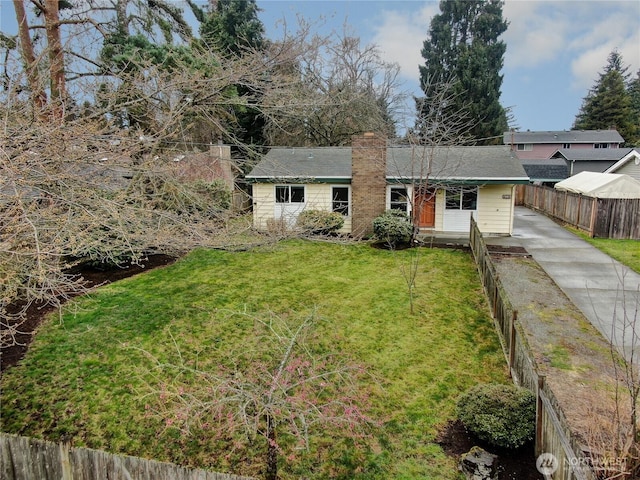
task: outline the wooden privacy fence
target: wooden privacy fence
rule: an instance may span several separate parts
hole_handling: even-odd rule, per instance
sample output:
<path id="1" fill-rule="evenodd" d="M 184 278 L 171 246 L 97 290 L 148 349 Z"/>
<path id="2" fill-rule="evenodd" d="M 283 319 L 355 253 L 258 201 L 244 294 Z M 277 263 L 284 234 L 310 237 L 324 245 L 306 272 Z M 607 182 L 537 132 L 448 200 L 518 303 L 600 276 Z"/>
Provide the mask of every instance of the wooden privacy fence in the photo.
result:
<path id="1" fill-rule="evenodd" d="M 474 219 L 471 218 L 470 246 L 481 277 L 512 377 L 515 383 L 532 391 L 537 397 L 535 452 L 536 456 L 546 453 L 553 454 L 557 462 L 557 468 L 550 478 L 557 480 L 595 480 L 595 476 L 582 449 L 572 434 L 565 417 L 554 394 L 545 382 L 545 377 L 538 374 L 533 354 L 528 344 L 522 327 L 518 320 L 516 311 L 509 300 L 483 238 Z"/>
<path id="2" fill-rule="evenodd" d="M 585 231 L 592 237 L 623 239 L 640 239 L 640 199 L 605 199 L 590 197 L 574 193 L 556 190 L 550 187 L 533 185 L 523 185 L 522 194 L 516 195 L 525 206 L 539 210 L 550 216 L 560 220 Z"/>
<path id="3" fill-rule="evenodd" d="M 72 448 L 66 444 L 57 444 L 41 440 L 0 433 L 0 478 L 4 480 L 176 480 L 251 480 L 250 478 L 198 469 L 189 469 L 172 464 L 128 456 L 123 456 L 86 448 Z"/>

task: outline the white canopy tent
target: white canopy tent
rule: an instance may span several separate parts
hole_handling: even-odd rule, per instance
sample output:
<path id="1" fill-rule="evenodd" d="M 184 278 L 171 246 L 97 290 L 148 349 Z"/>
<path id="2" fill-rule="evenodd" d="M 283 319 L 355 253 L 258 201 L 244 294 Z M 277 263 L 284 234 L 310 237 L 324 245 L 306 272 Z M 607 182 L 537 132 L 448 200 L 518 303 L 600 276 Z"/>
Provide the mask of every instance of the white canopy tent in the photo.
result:
<path id="1" fill-rule="evenodd" d="M 615 174 L 584 171 L 577 174 L 555 184 L 555 189 L 580 194 L 591 197 L 600 198 L 635 199 L 640 199 L 640 181 L 636 180 L 628 175 L 624 174 Z"/>

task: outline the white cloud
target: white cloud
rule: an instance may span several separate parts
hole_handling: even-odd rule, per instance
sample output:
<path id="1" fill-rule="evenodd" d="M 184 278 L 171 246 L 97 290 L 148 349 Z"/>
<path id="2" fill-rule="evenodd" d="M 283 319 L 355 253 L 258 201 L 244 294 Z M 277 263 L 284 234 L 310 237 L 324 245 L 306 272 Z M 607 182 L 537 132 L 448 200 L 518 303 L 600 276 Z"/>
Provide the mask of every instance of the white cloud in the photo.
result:
<path id="1" fill-rule="evenodd" d="M 640 34 L 636 34 L 635 37 L 624 39 L 620 41 L 610 41 L 596 47 L 587 50 L 580 54 L 571 64 L 571 71 L 573 75 L 572 88 L 585 91 L 585 96 L 587 90 L 593 86 L 606 65 L 609 54 L 616 48 L 622 56 L 623 61 L 629 68 L 628 73 L 635 75 L 640 67 Z"/>
<path id="2" fill-rule="evenodd" d="M 633 73 L 640 67 L 640 35 L 637 24 L 640 12 L 640 2 L 624 0 L 605 0 L 584 2 L 570 1 L 551 2 L 547 1 L 529 1 L 507 0 L 503 12 L 510 24 L 504 37 L 507 44 L 505 63 L 507 69 L 525 69 L 545 68 L 548 75 L 556 74 L 560 66 L 569 65 L 571 77 L 567 80 L 573 89 L 586 90 L 591 86 L 606 63 L 607 55 L 617 47 Z M 539 75 L 545 74 L 544 69 Z"/>
<path id="3" fill-rule="evenodd" d="M 640 32 L 637 25 L 637 20 L 640 13 L 640 3 L 620 2 L 615 5 L 619 8 L 615 11 L 610 11 L 605 15 L 599 15 L 595 14 L 589 24 L 590 28 L 585 29 L 577 34 L 568 45 L 569 49 L 575 53 L 571 62 L 572 82 L 573 88 L 585 91 L 593 85 L 598 77 L 598 73 L 602 71 L 606 65 L 609 54 L 615 49 L 619 51 L 625 64 L 629 66 L 629 72 L 635 74 L 640 67 Z"/>
<path id="4" fill-rule="evenodd" d="M 506 0 L 503 10 L 503 16 L 510 23 L 503 37 L 507 47 L 505 58 L 505 67 L 509 68 L 524 67 L 533 68 L 553 60 L 557 57 L 565 42 L 565 37 L 571 20 L 562 9 L 554 8 L 554 4 L 543 2 Z"/>
<path id="5" fill-rule="evenodd" d="M 413 82 L 419 82 L 419 71 L 418 66 L 423 64 L 424 60 L 420 53 L 424 42 L 428 34 L 431 18 L 440 11 L 436 3 L 431 2 L 425 4 L 418 10 L 384 10 L 373 26 L 374 33 L 372 41 L 379 46 L 384 60 L 399 63 L 402 77 Z M 389 5 L 394 5 L 390 1 Z"/>

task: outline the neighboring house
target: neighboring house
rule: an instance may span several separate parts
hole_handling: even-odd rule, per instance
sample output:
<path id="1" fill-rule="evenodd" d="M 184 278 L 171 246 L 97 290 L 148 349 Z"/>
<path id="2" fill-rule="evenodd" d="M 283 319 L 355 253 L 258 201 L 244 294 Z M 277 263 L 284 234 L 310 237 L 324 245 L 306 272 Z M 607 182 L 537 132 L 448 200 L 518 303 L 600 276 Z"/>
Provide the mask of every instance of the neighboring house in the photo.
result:
<path id="1" fill-rule="evenodd" d="M 521 160 L 542 159 L 549 159 L 557 150 L 582 149 L 594 150 L 618 148 L 625 141 L 616 130 L 610 130 L 581 130 L 559 131 L 532 131 L 522 132 L 510 131 L 504 133 L 503 143 L 511 148 Z"/>
<path id="2" fill-rule="evenodd" d="M 239 170 L 232 161 L 231 156 L 231 147 L 228 145 L 209 145 L 209 152 L 187 152 L 173 156 L 170 163 L 173 171 L 177 177 L 184 181 L 194 181 L 198 180 L 206 182 L 221 181 L 225 184 L 230 191 L 234 191 L 235 180 L 239 174 Z"/>
<path id="3" fill-rule="evenodd" d="M 605 173 L 625 174 L 635 179 L 640 181 L 640 151 L 637 149 L 631 149 L 629 153 L 624 156 L 612 166 L 605 170 Z"/>
<path id="4" fill-rule="evenodd" d="M 614 149 L 594 149 L 590 150 L 580 149 L 560 149 L 552 155 L 552 159 L 559 159 L 564 161 L 568 169 L 569 177 L 584 171 L 595 172 L 604 172 L 631 155 L 634 149 L 628 148 L 616 148 Z"/>
<path id="5" fill-rule="evenodd" d="M 230 146 L 226 145 L 211 145 L 208 152 L 192 152 L 176 153 L 171 155 L 163 154 L 162 158 L 147 153 L 143 158 L 135 159 L 116 151 L 106 149 L 75 147 L 74 150 L 84 152 L 76 158 L 55 163 L 55 171 L 59 177 L 57 181 L 64 181 L 66 174 L 74 181 L 83 181 L 89 187 L 115 192 L 128 188 L 135 173 L 140 167 L 136 163 L 145 162 L 144 171 L 150 175 L 156 172 L 163 172 L 184 182 L 202 181 L 207 183 L 222 181 L 232 194 L 233 207 L 239 210 L 248 209 L 247 193 L 236 189 L 236 180 L 241 173 L 232 160 Z M 0 182 L 0 206 L 17 197 L 21 197 L 33 200 L 49 197 L 48 193 L 35 186 L 37 182 L 31 180 L 19 181 L 20 185 L 30 185 L 17 190 Z M 115 148 L 119 144 L 114 140 L 109 146 Z"/>
<path id="6" fill-rule="evenodd" d="M 389 146 L 385 138 L 372 134 L 353 137 L 352 147 L 272 148 L 245 178 L 253 184 L 253 205 L 254 227 L 264 230 L 278 222 L 293 228 L 299 214 L 306 209 L 340 212 L 346 221 L 341 232 L 359 236 L 372 234 L 372 219 L 390 209 L 401 210 L 412 216 L 422 232 L 469 232 L 471 213 L 484 234 L 508 235 L 512 234 L 515 184 L 529 184 L 529 179 L 519 161 L 507 146 L 455 147 Z"/>
<path id="7" fill-rule="evenodd" d="M 523 161 L 522 164 L 532 184 L 552 186 L 556 183 L 565 179 L 569 176 L 569 170 L 566 163 L 563 159 L 553 158 L 549 159 L 534 161 L 533 160 Z"/>

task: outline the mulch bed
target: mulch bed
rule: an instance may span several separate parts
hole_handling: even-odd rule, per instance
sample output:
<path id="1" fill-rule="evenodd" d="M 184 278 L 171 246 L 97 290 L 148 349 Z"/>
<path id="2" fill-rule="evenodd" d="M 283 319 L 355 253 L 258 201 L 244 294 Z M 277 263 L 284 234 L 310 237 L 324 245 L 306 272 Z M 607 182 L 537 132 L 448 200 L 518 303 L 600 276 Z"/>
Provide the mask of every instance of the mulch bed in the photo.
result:
<path id="1" fill-rule="evenodd" d="M 539 473 L 536 467 L 533 442 L 516 450 L 504 450 L 493 447 L 478 439 L 466 430 L 462 423 L 456 420 L 446 424 L 437 437 L 436 441 L 448 455 L 458 458 L 463 454 L 468 452 L 474 446 L 478 446 L 493 454 L 498 456 L 499 480 L 544 480 L 544 476 Z"/>

